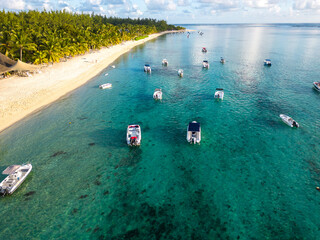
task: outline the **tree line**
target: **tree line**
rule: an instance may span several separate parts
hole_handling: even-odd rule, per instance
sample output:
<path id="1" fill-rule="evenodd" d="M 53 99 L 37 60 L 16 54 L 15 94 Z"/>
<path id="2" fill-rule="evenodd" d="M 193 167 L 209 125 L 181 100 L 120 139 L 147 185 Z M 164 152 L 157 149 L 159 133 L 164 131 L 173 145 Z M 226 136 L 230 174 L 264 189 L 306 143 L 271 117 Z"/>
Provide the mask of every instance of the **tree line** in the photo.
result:
<path id="1" fill-rule="evenodd" d="M 53 62 L 58 62 L 63 58 L 83 54 L 87 51 L 106 47 L 147 35 L 168 30 L 179 30 L 184 28 L 166 24 L 164 20 L 159 21 L 154 19 L 141 19 L 119 18 L 109 17 L 91 14 L 83 14 L 71 13 L 64 11 L 35 11 L 7 12 L 4 10 L 0 12 L 0 52 L 13 59 L 19 59 L 22 61 L 38 64 Z"/>

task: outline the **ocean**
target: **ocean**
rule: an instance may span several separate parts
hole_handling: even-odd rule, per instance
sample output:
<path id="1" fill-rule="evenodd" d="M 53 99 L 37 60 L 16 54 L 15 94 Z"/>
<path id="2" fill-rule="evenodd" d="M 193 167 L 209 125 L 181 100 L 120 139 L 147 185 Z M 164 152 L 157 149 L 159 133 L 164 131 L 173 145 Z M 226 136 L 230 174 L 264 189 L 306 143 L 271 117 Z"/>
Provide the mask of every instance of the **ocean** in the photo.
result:
<path id="1" fill-rule="evenodd" d="M 196 30 L 187 37 L 187 32 L 163 35 L 133 49 L 114 62 L 115 68 L 108 67 L 89 82 L 48 106 L 17 123 L 0 134 L 0 171 L 4 170 L 8 165 L 31 162 L 34 170 L 14 194 L 0 199 L 0 239 L 184 239 L 320 239 L 320 192 L 315 189 L 320 183 L 320 121 L 320 93 L 313 89 L 312 82 L 320 80 L 319 72 L 320 32 L 318 25 L 280 24 L 249 24 L 229 25 L 188 25 L 184 27 Z M 141 147 L 127 147 L 126 142 L 126 129 L 129 124 L 140 124 L 142 129 Z M 201 122 L 202 140 L 199 145 L 191 145 L 186 140 L 187 126 L 190 121 Z M 281 121 L 279 114 L 285 114 L 294 118 L 301 126 L 297 129 L 291 128 Z M 155 101 L 152 97 L 155 88 L 163 88 L 163 101 Z M 223 88 L 225 95 L 223 101 L 214 101 L 215 88 Z M 98 85 L 109 82 L 113 84 L 111 89 L 101 90 Z M 152 74 L 145 73 L 143 69 L 145 63 L 151 64 Z M 272 67 L 263 66 L 264 58 L 271 58 Z M 210 69 L 202 69 L 202 60 L 209 60 Z M 177 72 L 180 68 L 184 70 L 184 77 L 179 79 Z M 165 68 L 161 63 L 165 57 L 170 64 Z M 227 59 L 225 64 L 220 64 L 220 57 Z M 201 51 L 202 47 L 208 48 L 207 54 Z"/>

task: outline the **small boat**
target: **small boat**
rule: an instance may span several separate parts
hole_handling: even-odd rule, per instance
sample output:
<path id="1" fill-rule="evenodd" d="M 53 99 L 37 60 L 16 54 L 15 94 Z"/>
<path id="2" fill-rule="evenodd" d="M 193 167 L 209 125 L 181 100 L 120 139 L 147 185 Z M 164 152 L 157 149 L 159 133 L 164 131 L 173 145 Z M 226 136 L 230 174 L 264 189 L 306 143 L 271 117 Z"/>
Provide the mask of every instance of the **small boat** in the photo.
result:
<path id="1" fill-rule="evenodd" d="M 195 121 L 191 122 L 190 122 L 187 129 L 187 141 L 190 143 L 200 143 L 201 139 L 201 128 L 200 123 L 198 123 Z"/>
<path id="2" fill-rule="evenodd" d="M 167 59 L 163 59 L 162 61 L 162 65 L 167 66 L 168 66 L 168 62 Z"/>
<path id="3" fill-rule="evenodd" d="M 207 52 L 207 50 L 204 46 L 202 49 L 202 52 Z"/>
<path id="4" fill-rule="evenodd" d="M 115 68 L 115 65 L 110 66 L 113 68 Z"/>
<path id="5" fill-rule="evenodd" d="M 157 88 L 158 89 L 155 89 L 153 96 L 154 99 L 157 100 L 162 100 L 162 90 Z"/>
<path id="6" fill-rule="evenodd" d="M 291 127 L 294 127 L 298 128 L 299 126 L 299 125 L 295 120 L 288 116 L 284 114 L 280 114 L 280 117 L 284 123 L 285 123 Z"/>
<path id="7" fill-rule="evenodd" d="M 149 64 L 145 64 L 144 69 L 145 72 L 151 73 L 151 68 Z"/>
<path id="8" fill-rule="evenodd" d="M 106 83 L 99 86 L 100 89 L 105 89 L 113 87 L 112 86 L 112 84 L 110 83 Z"/>
<path id="9" fill-rule="evenodd" d="M 313 82 L 313 84 L 314 88 L 318 91 L 320 91 L 320 81 L 318 82 Z"/>
<path id="10" fill-rule="evenodd" d="M 208 69 L 209 68 L 209 64 L 207 60 L 204 60 L 203 63 L 203 68 L 207 68 Z"/>
<path id="11" fill-rule="evenodd" d="M 5 195 L 9 195 L 13 193 L 23 182 L 32 170 L 32 166 L 29 162 L 29 164 L 19 165 L 13 165 L 6 168 L 1 174 L 8 175 L 0 184 L 0 195 L 4 196 Z"/>
<path id="12" fill-rule="evenodd" d="M 216 92 L 215 93 L 214 98 L 223 100 L 224 94 L 224 92 L 222 88 L 216 88 Z"/>
<path id="13" fill-rule="evenodd" d="M 183 71 L 184 70 L 180 69 L 178 71 L 178 76 L 183 77 Z"/>
<path id="14" fill-rule="evenodd" d="M 221 56 L 220 63 L 224 64 L 225 63 L 225 59 L 222 57 Z"/>
<path id="15" fill-rule="evenodd" d="M 140 146 L 141 140 L 141 129 L 139 125 L 129 125 L 127 129 L 127 137 L 126 135 L 127 144 L 130 146 Z"/>
<path id="16" fill-rule="evenodd" d="M 271 65 L 271 60 L 269 59 L 265 59 L 264 61 L 264 65 L 267 66 L 271 66 L 272 64 Z"/>

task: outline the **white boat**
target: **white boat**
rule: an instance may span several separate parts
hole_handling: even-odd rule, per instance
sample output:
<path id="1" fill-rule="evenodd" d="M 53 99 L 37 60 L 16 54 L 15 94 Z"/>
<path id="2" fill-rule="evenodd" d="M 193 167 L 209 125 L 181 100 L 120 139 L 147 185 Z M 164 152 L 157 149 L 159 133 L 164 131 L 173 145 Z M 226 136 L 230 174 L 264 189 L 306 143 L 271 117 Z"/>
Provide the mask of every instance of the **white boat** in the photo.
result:
<path id="1" fill-rule="evenodd" d="M 115 68 L 115 65 L 110 66 L 113 68 Z"/>
<path id="2" fill-rule="evenodd" d="M 264 65 L 269 66 L 273 65 L 271 64 L 271 60 L 269 59 L 265 59 L 264 61 Z"/>
<path id="3" fill-rule="evenodd" d="M 225 63 L 225 59 L 222 57 L 221 56 L 220 63 L 224 64 Z"/>
<path id="4" fill-rule="evenodd" d="M 208 69 L 209 68 L 209 64 L 207 60 L 204 60 L 203 63 L 203 68 L 207 68 Z"/>
<path id="5" fill-rule="evenodd" d="M 162 61 L 162 65 L 167 66 L 168 66 L 168 62 L 167 59 L 163 59 Z"/>
<path id="6" fill-rule="evenodd" d="M 178 76 L 183 77 L 183 71 L 184 70 L 180 69 L 178 71 Z"/>
<path id="7" fill-rule="evenodd" d="M 204 46 L 202 49 L 202 52 L 207 52 L 207 50 Z"/>
<path id="8" fill-rule="evenodd" d="M 154 99 L 157 100 L 162 100 L 162 90 L 160 89 L 155 89 L 153 96 Z"/>
<path id="9" fill-rule="evenodd" d="M 127 144 L 131 146 L 140 146 L 141 140 L 141 129 L 139 125 L 129 125 L 127 129 L 127 137 L 126 135 Z"/>
<path id="10" fill-rule="evenodd" d="M 23 182 L 32 170 L 32 165 L 30 164 L 26 164 L 22 165 L 13 165 L 6 168 L 1 174 L 8 175 L 0 184 L 0 195 L 9 195 L 13 193 Z"/>
<path id="11" fill-rule="evenodd" d="M 149 64 L 145 64 L 144 69 L 145 72 L 151 73 L 151 68 Z"/>
<path id="12" fill-rule="evenodd" d="M 320 82 L 313 82 L 313 84 L 314 88 L 318 91 L 320 91 Z"/>
<path id="13" fill-rule="evenodd" d="M 215 93 L 214 98 L 223 100 L 224 94 L 224 92 L 222 88 L 216 88 L 216 92 Z"/>
<path id="14" fill-rule="evenodd" d="M 99 86 L 100 89 L 105 89 L 113 87 L 112 86 L 112 84 L 110 83 L 106 83 Z"/>
<path id="15" fill-rule="evenodd" d="M 280 117 L 284 123 L 285 123 L 291 127 L 294 127 L 298 128 L 299 126 L 299 125 L 295 120 L 288 116 L 284 114 L 280 114 Z"/>
<path id="16" fill-rule="evenodd" d="M 198 123 L 195 121 L 191 122 L 190 122 L 187 128 L 187 141 L 190 143 L 200 143 L 201 139 L 201 128 L 200 123 Z"/>

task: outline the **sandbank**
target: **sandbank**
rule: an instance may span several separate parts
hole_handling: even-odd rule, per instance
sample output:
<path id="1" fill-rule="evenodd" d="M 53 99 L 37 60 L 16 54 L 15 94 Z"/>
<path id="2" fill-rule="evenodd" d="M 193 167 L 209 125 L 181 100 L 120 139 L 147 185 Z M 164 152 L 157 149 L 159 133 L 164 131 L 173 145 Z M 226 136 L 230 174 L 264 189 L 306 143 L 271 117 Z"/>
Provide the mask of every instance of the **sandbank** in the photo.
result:
<path id="1" fill-rule="evenodd" d="M 35 74 L 30 77 L 22 77 L 14 76 L 6 79 L 0 80 L 0 132 L 4 130 L 10 126 L 28 115 L 57 100 L 68 93 L 84 84 L 101 72 L 120 56 L 136 46 L 144 43 L 161 35 L 179 31 L 169 31 L 161 33 L 153 34 L 144 39 L 136 41 L 129 41 L 107 48 L 103 48 L 87 54 L 74 57 L 65 62 L 56 63 L 41 69 L 41 73 Z"/>

